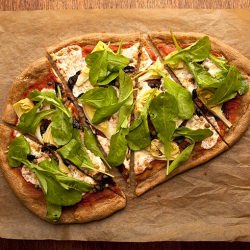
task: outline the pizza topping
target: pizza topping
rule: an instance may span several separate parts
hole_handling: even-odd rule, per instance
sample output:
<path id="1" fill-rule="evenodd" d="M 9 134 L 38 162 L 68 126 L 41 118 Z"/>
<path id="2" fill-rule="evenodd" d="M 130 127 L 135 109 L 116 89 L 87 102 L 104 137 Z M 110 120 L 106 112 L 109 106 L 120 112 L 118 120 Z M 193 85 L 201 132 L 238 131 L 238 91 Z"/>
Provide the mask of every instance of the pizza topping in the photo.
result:
<path id="1" fill-rule="evenodd" d="M 37 187 L 41 187 L 41 186 L 37 177 L 32 171 L 31 169 L 24 165 L 21 169 L 21 173 L 23 177 L 25 180 L 25 181 L 29 182 Z"/>
<path id="2" fill-rule="evenodd" d="M 14 104 L 13 103 L 13 108 L 15 111 L 18 117 L 20 118 L 22 114 L 26 113 L 31 110 L 34 106 L 33 102 L 30 99 L 26 98 L 24 99 L 23 99 L 19 101 Z"/>
<path id="3" fill-rule="evenodd" d="M 82 50 L 80 46 L 76 45 L 72 45 L 58 51 L 58 52 L 51 54 L 52 59 L 55 61 L 58 68 L 60 72 L 66 80 L 73 76 L 84 68 L 86 64 L 84 59 L 82 56 Z"/>
<path id="4" fill-rule="evenodd" d="M 136 43 L 132 46 L 128 48 L 124 48 L 121 50 L 121 54 L 126 57 L 131 59 L 131 63 L 130 61 L 129 66 L 131 66 L 136 67 L 138 59 L 138 52 L 140 44 L 139 42 L 137 43 Z"/>
<path id="5" fill-rule="evenodd" d="M 68 168 L 69 172 L 72 177 L 81 181 L 83 181 L 89 184 L 95 185 L 96 183 L 93 179 L 85 174 L 81 171 L 76 168 L 75 166 L 71 165 L 70 165 L 66 168 Z"/>
<path id="6" fill-rule="evenodd" d="M 213 76 L 217 76 L 215 75 L 221 71 L 221 70 L 211 59 L 207 58 L 203 61 L 202 66 L 203 66 L 207 69 L 208 73 Z"/>
<path id="7" fill-rule="evenodd" d="M 127 66 L 122 70 L 126 73 L 134 73 L 135 69 L 135 67 L 130 65 Z"/>
<path id="8" fill-rule="evenodd" d="M 153 62 L 150 57 L 146 49 L 144 48 L 146 47 L 142 47 L 141 52 L 140 62 L 139 71 L 144 71 L 149 68 L 149 67 Z"/>
<path id="9" fill-rule="evenodd" d="M 214 129 L 207 121 L 204 117 L 199 117 L 196 115 L 194 115 L 186 124 L 185 126 L 188 128 L 195 130 L 200 129 L 204 129 L 209 128 L 213 133 L 213 135 L 203 140 L 201 144 L 201 147 L 205 149 L 209 149 L 215 146 L 219 137 L 218 133 L 214 130 Z M 219 131 L 219 128 L 217 123 L 214 117 L 208 117 L 209 120 L 218 131 Z"/>
<path id="10" fill-rule="evenodd" d="M 134 153 L 134 170 L 136 175 L 138 175 L 144 172 L 150 165 L 150 164 L 154 159 L 154 158 L 151 154 L 151 153 L 146 150 L 142 150 Z"/>
<path id="11" fill-rule="evenodd" d="M 81 73 L 81 71 L 77 71 L 75 75 L 71 76 L 68 80 L 68 86 L 71 91 L 73 90 L 74 86 L 76 83 L 78 78 Z"/>

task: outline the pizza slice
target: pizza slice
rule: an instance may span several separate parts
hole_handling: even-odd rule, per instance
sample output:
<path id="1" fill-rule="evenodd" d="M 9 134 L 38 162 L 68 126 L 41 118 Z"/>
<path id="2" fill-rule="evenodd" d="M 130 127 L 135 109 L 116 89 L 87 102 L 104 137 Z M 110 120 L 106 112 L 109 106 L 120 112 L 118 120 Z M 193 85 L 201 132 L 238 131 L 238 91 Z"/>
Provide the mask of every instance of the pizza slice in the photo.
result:
<path id="1" fill-rule="evenodd" d="M 202 34 L 192 33 L 175 33 L 175 35 L 164 32 L 154 33 L 150 34 L 152 41 L 164 58 L 165 65 L 169 66 L 182 85 L 192 93 L 195 102 L 200 108 L 206 116 L 211 115 L 215 117 L 216 121 L 220 127 L 220 133 L 224 141 L 231 146 L 241 137 L 248 127 L 250 118 L 249 103 L 250 99 L 249 84 L 249 75 L 250 73 L 249 60 L 235 50 L 214 38 L 206 36 Z"/>
<path id="2" fill-rule="evenodd" d="M 138 75 L 137 86 L 138 90 L 135 105 L 134 113 L 135 119 L 131 126 L 127 138 L 130 149 L 134 151 L 134 171 L 136 183 L 136 187 L 135 192 L 138 196 L 157 185 L 180 173 L 197 166 L 211 159 L 228 148 L 226 144 L 221 139 L 214 127 L 218 130 L 220 130 L 213 117 L 204 117 L 200 111 L 195 105 L 192 100 L 192 95 L 183 87 L 174 81 L 168 73 L 159 57 L 155 54 L 153 49 L 149 50 L 151 45 L 144 41 L 145 50 L 148 54 L 152 62 L 148 67 L 143 69 Z M 209 125 L 213 122 L 213 126 Z"/>
<path id="3" fill-rule="evenodd" d="M 47 148 L 14 130 L 3 125 L 0 125 L 1 140 L 0 141 L 0 152 L 1 166 L 4 176 L 16 195 L 28 209 L 41 218 L 50 222 L 57 223 L 82 223 L 102 219 L 123 208 L 126 204 L 126 200 L 124 195 L 109 176 L 100 180 L 96 180 L 81 171 L 69 162 L 65 163 L 59 158 L 55 152 L 48 151 Z"/>
<path id="4" fill-rule="evenodd" d="M 116 185 L 111 174 L 109 172 L 109 167 L 105 160 L 103 153 L 87 127 L 83 129 L 80 124 L 78 111 L 71 99 L 68 97 L 67 92 L 51 68 L 49 63 L 46 58 L 39 60 L 28 67 L 16 80 L 12 86 L 4 114 L 3 120 L 9 124 L 13 125 L 21 132 L 28 135 L 38 143 L 39 151 L 43 150 L 43 156 L 52 154 L 55 155 L 57 160 L 60 164 L 60 170 L 67 175 L 71 174 L 71 167 L 75 171 L 91 177 L 96 183 L 96 189 L 102 191 L 104 187 L 110 183 L 115 186 L 111 189 L 124 199 L 124 195 Z M 7 148 L 8 145 L 3 138 L 3 147 Z M 7 136 L 11 133 L 3 126 L 3 132 L 8 131 Z M 2 155 L 4 160 L 7 155 Z M 7 169 L 7 163 L 3 168 Z"/>
<path id="5" fill-rule="evenodd" d="M 131 118 L 131 114 L 133 102 L 133 90 L 134 82 L 129 77 L 137 73 L 138 63 L 138 58 L 140 51 L 140 34 L 125 35 L 109 34 L 94 34 L 91 36 L 83 36 L 66 42 L 57 46 L 49 48 L 48 52 L 56 69 L 63 78 L 64 83 L 69 87 L 90 124 L 92 131 L 101 145 L 107 156 L 107 160 L 111 166 L 117 167 L 123 175 L 128 181 L 130 168 L 130 152 L 127 148 L 125 138 Z"/>

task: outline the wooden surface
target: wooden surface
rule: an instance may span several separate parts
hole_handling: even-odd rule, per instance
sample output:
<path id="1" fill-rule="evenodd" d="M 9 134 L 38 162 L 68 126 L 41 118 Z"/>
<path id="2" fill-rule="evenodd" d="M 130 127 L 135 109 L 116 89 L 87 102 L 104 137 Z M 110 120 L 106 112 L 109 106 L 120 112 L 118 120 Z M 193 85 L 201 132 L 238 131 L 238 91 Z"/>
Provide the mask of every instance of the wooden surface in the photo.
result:
<path id="1" fill-rule="evenodd" d="M 115 8 L 250 8 L 250 0 L 62 0 L 58 1 L 52 0 L 0 0 L 0 10 L 32 10 L 65 9 L 85 9 L 102 8 L 106 9 Z"/>
<path id="2" fill-rule="evenodd" d="M 250 0 L 171 0 L 139 0 L 81 0 L 62 0 L 58 1 L 50 0 L 0 0 L 0 10 L 34 10 L 83 9 L 104 8 L 102 9 L 117 8 L 195 8 L 250 8 Z M 244 250 L 250 249 L 250 243 L 246 243 L 210 242 L 171 242 L 139 243 L 126 243 L 82 242 L 75 242 L 65 241 L 61 242 L 55 241 L 38 241 L 12 240 L 0 239 L 0 250 L 27 250 L 32 249 L 45 250 L 53 250 L 58 249 L 63 250 L 70 249 L 79 250 L 83 249 L 90 250 L 103 249 L 107 250 L 118 249 L 120 250 L 125 249 L 135 250 L 133 249 L 152 249 L 163 250 L 178 249 L 176 250 L 210 249 L 233 250 L 233 249 Z"/>

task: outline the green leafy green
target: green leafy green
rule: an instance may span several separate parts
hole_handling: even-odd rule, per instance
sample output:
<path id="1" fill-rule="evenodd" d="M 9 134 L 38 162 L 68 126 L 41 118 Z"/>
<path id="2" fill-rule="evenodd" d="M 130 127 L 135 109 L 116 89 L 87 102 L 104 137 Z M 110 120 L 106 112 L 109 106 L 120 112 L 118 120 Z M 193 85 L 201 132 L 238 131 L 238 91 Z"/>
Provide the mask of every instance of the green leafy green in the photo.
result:
<path id="1" fill-rule="evenodd" d="M 78 167 L 81 168 L 81 167 L 85 167 L 89 169 L 91 169 L 94 167 L 86 151 L 82 145 L 79 141 L 75 139 L 71 139 L 68 144 L 65 145 L 57 150 L 57 151 L 63 158 L 68 160 Z"/>
<path id="2" fill-rule="evenodd" d="M 249 87 L 248 83 L 246 81 L 242 80 L 242 77 L 238 70 L 233 66 L 232 65 L 229 69 L 227 76 L 223 80 L 221 84 L 215 91 L 213 96 L 208 102 L 209 105 L 217 105 L 225 102 L 233 98 L 237 95 L 237 91 L 238 91 L 242 94 L 246 93 L 248 91 Z"/>
<path id="3" fill-rule="evenodd" d="M 51 221 L 58 221 L 61 216 L 62 211 L 62 207 L 59 205 L 57 205 L 47 202 L 47 213 L 46 217 Z"/>
<path id="4" fill-rule="evenodd" d="M 118 101 L 116 90 L 111 86 L 106 87 L 108 88 L 98 87 L 91 89 L 85 93 L 80 97 L 78 99 L 81 103 L 89 105 L 95 108 L 101 108 L 104 106 L 108 106 L 117 103 Z"/>
<path id="5" fill-rule="evenodd" d="M 228 62 L 227 60 L 223 58 L 219 58 L 210 53 L 209 55 L 209 59 L 211 59 L 217 66 L 223 70 L 228 71 L 229 67 Z"/>
<path id="6" fill-rule="evenodd" d="M 95 136 L 90 128 L 86 127 L 84 129 L 84 141 L 85 147 L 97 156 L 99 156 L 108 167 L 110 167 L 108 163 L 99 146 L 98 143 L 96 136 Z"/>
<path id="7" fill-rule="evenodd" d="M 123 163 L 126 156 L 127 150 L 127 143 L 126 136 L 128 133 L 129 129 L 127 128 L 121 128 L 116 134 L 112 135 L 110 143 L 110 148 L 107 160 L 112 167 L 115 167 L 120 165 Z"/>
<path id="8" fill-rule="evenodd" d="M 143 109 L 137 119 L 134 121 L 129 130 L 129 134 L 126 137 L 128 144 L 129 148 L 135 151 L 145 148 L 150 145 L 151 141 L 149 129 L 148 125 L 148 121 L 147 119 L 149 106 L 156 93 L 156 89 L 153 89 L 144 105 Z"/>
<path id="9" fill-rule="evenodd" d="M 151 139 L 148 124 L 147 117 L 140 116 L 133 124 L 130 129 L 130 131 L 129 133 L 126 137 L 128 144 L 128 145 L 131 150 L 136 151 L 140 150 L 149 146 L 151 142 Z"/>
<path id="10" fill-rule="evenodd" d="M 205 60 L 209 55 L 211 48 L 211 44 L 208 36 L 205 36 L 200 39 L 191 45 L 187 47 L 184 49 L 177 51 L 175 51 L 166 56 L 164 60 L 164 64 L 172 65 L 176 65 L 177 64 L 182 60 L 186 62 L 191 62 L 189 61 L 195 62 L 199 62 Z"/>
<path id="11" fill-rule="evenodd" d="M 63 145 L 67 144 L 70 140 L 72 136 L 73 128 L 72 122 L 72 118 L 67 116 L 67 115 L 60 110 L 57 110 L 52 116 L 51 131 L 53 138 L 57 145 Z"/>
<path id="12" fill-rule="evenodd" d="M 19 167 L 21 164 L 21 162 L 17 160 L 13 159 L 13 157 L 17 157 L 21 159 L 26 160 L 27 159 L 27 155 L 30 154 L 31 151 L 29 143 L 27 141 L 23 135 L 16 137 L 11 143 L 9 146 L 8 153 L 8 162 L 11 167 Z"/>
<path id="13" fill-rule="evenodd" d="M 90 54 L 86 57 L 86 61 L 87 65 L 90 69 L 89 76 L 90 82 L 94 85 L 105 85 L 109 83 L 117 77 L 119 70 L 124 68 L 125 67 L 129 64 L 129 59 L 119 54 L 115 54 L 112 52 L 104 48 L 104 50 L 96 51 Z"/>
<path id="14" fill-rule="evenodd" d="M 192 152 L 195 144 L 193 144 L 195 143 L 191 144 L 182 151 L 170 165 L 167 169 L 167 170 L 166 174 L 168 175 L 174 170 L 181 164 L 189 159 Z"/>
<path id="15" fill-rule="evenodd" d="M 189 139 L 194 142 L 199 142 L 213 135 L 213 132 L 211 130 L 207 129 L 201 129 L 193 130 L 186 127 L 180 127 L 175 130 L 173 137 L 176 137 L 183 136 Z"/>
<path id="16" fill-rule="evenodd" d="M 171 140 L 175 130 L 176 124 L 178 117 L 179 110 L 178 109 L 178 104 L 174 96 L 166 92 L 160 94 L 152 100 L 149 109 L 150 118 L 156 130 L 158 138 L 161 140 L 164 145 L 164 147 L 165 155 L 167 159 L 167 163 L 169 164 L 170 155 L 171 151 Z"/>
<path id="17" fill-rule="evenodd" d="M 221 81 L 220 81 L 209 74 L 209 72 L 201 65 L 197 63 L 193 62 L 188 62 L 187 65 L 190 71 L 194 77 L 196 82 L 197 83 L 199 87 L 206 88 L 216 88 L 220 86 L 221 85 Z"/>
<path id="18" fill-rule="evenodd" d="M 125 99 L 127 98 L 127 100 L 121 108 L 120 108 L 118 116 L 117 130 L 121 129 L 119 128 L 121 127 L 125 128 L 128 127 L 129 119 L 130 116 L 133 108 L 133 93 L 132 95 L 133 87 L 133 83 L 131 77 L 124 72 L 125 71 L 120 70 L 119 73 L 119 102 L 122 102 L 124 98 Z M 126 97 L 130 94 L 130 95 L 128 98 Z"/>
<path id="19" fill-rule="evenodd" d="M 179 118 L 184 119 L 190 119 L 192 116 L 195 110 L 195 107 L 190 92 L 180 85 L 178 84 L 168 77 L 164 77 L 163 80 L 164 87 L 167 92 L 175 97 L 178 104 L 179 114 L 178 113 Z"/>
<path id="20" fill-rule="evenodd" d="M 49 104 L 50 104 L 59 109 L 63 112 L 69 117 L 71 117 L 71 114 L 69 110 L 64 105 L 61 99 L 58 98 L 54 92 L 48 91 L 42 91 L 34 90 L 29 94 L 29 98 L 33 101 L 43 102 L 44 101 Z"/>
<path id="21" fill-rule="evenodd" d="M 27 133 L 34 134 L 36 130 L 42 119 L 49 116 L 55 112 L 55 110 L 46 110 L 37 112 L 42 103 L 42 101 L 39 102 L 39 103 L 34 106 L 31 110 L 21 115 L 19 122 L 17 126 L 21 131 Z"/>

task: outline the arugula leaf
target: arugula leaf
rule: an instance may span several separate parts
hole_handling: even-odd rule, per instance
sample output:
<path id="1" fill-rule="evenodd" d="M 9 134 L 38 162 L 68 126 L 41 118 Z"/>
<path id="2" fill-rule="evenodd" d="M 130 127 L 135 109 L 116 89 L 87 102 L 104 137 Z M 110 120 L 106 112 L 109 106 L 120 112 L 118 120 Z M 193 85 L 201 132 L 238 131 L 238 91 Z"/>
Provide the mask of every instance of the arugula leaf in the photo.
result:
<path id="1" fill-rule="evenodd" d="M 96 137 L 93 133 L 91 129 L 87 127 L 85 127 L 84 130 L 84 141 L 85 147 L 97 156 L 99 156 L 107 166 L 111 168 L 108 163 L 101 150 L 98 144 L 97 138 Z"/>
<path id="2" fill-rule="evenodd" d="M 63 112 L 69 117 L 71 117 L 71 114 L 69 110 L 64 105 L 61 99 L 58 98 L 54 92 L 48 91 L 42 91 L 34 90 L 29 94 L 29 98 L 33 101 L 38 101 L 38 102 L 42 101 L 42 102 L 44 101 L 48 103 L 53 105 L 55 107 L 59 109 Z"/>
<path id="3" fill-rule="evenodd" d="M 180 85 L 168 77 L 164 76 L 163 81 L 164 87 L 167 92 L 175 97 L 178 104 L 179 114 L 178 113 L 179 118 L 184 119 L 190 119 L 193 115 L 195 111 L 195 107 L 190 92 Z"/>
<path id="4" fill-rule="evenodd" d="M 211 130 L 207 129 L 201 129 L 193 130 L 186 127 L 180 127 L 175 130 L 173 137 L 176 137 L 183 136 L 189 139 L 194 142 L 198 142 L 202 141 L 208 137 L 212 136 L 213 134 L 213 132 Z"/>
<path id="5" fill-rule="evenodd" d="M 90 82 L 94 85 L 106 85 L 117 77 L 117 72 L 121 69 L 125 68 L 129 63 L 129 59 L 119 54 L 115 54 L 111 52 L 104 48 L 104 50 L 98 51 L 96 51 L 90 54 L 86 57 L 86 62 L 88 66 L 90 69 L 89 76 Z"/>
<path id="6" fill-rule="evenodd" d="M 168 175 L 174 170 L 181 164 L 189 159 L 192 152 L 195 144 L 194 143 L 190 145 L 182 151 L 170 165 L 167 169 L 166 175 Z"/>
<path id="7" fill-rule="evenodd" d="M 126 137 L 128 144 L 129 148 L 135 151 L 138 150 L 145 148 L 150 145 L 151 141 L 150 132 L 149 132 L 147 116 L 148 116 L 148 112 L 149 106 L 156 93 L 156 89 L 152 89 L 152 91 L 148 97 L 148 98 L 144 105 L 143 109 L 140 114 L 138 118 L 134 121 L 130 128 L 129 133 Z"/>
<path id="8" fill-rule="evenodd" d="M 209 74 L 210 73 L 199 64 L 194 62 L 188 62 L 187 65 L 190 71 L 194 77 L 196 82 L 198 85 L 199 86 L 203 88 L 217 88 L 221 85 L 221 81 L 220 81 Z"/>
<path id="9" fill-rule="evenodd" d="M 57 205 L 47 202 L 47 213 L 46 217 L 51 221 L 58 221 L 61 216 L 62 211 L 62 207 L 59 205 Z"/>
<path id="10" fill-rule="evenodd" d="M 166 92 L 160 94 L 152 100 L 152 101 L 149 108 L 149 112 L 151 120 L 157 132 L 158 138 L 162 141 L 164 145 L 164 149 L 167 160 L 168 164 L 169 163 L 171 147 L 171 140 L 176 126 L 176 122 L 178 118 L 179 109 L 178 108 L 178 104 L 175 98 L 170 94 Z"/>
<path id="11" fill-rule="evenodd" d="M 27 133 L 34 134 L 38 126 L 42 119 L 43 119 L 46 117 L 47 117 L 55 112 L 55 110 L 46 110 L 38 112 L 37 111 L 41 105 L 42 103 L 42 101 L 39 102 L 39 103 L 34 106 L 31 110 L 21 115 L 19 122 L 17 126 L 21 131 Z"/>
<path id="12" fill-rule="evenodd" d="M 110 106 L 104 106 L 101 108 L 97 109 L 93 117 L 91 122 L 95 125 L 96 125 L 100 123 L 111 116 L 119 110 L 127 101 L 130 98 L 132 91 L 126 95 L 125 98 L 117 103 L 109 105 Z"/>
<path id="13" fill-rule="evenodd" d="M 223 70 L 228 71 L 229 67 L 228 62 L 226 59 L 220 58 L 217 57 L 210 53 L 209 55 L 209 59 L 213 61 L 217 66 Z"/>
<path id="14" fill-rule="evenodd" d="M 127 150 L 127 143 L 126 136 L 128 133 L 129 129 L 127 128 L 121 128 L 116 134 L 112 135 L 110 143 L 110 148 L 107 160 L 112 167 L 115 167 L 121 165 L 124 161 L 126 156 Z"/>
<path id="15" fill-rule="evenodd" d="M 149 146 L 151 142 L 151 139 L 148 124 L 147 117 L 145 117 L 141 116 L 140 118 L 135 121 L 130 129 L 130 131 L 128 135 L 126 137 L 128 145 L 131 150 L 136 151 L 140 150 Z"/>
<path id="16" fill-rule="evenodd" d="M 182 60 L 186 62 L 192 61 L 193 62 L 199 62 L 205 60 L 209 55 L 211 48 L 211 44 L 208 36 L 205 36 L 200 39 L 191 45 L 187 47 L 184 49 L 177 51 L 175 51 L 166 56 L 164 60 L 164 64 L 174 65 L 178 64 L 180 60 Z"/>
<path id="17" fill-rule="evenodd" d="M 124 128 L 128 127 L 129 123 L 128 121 L 132 111 L 133 107 L 133 93 L 132 95 L 133 87 L 133 83 L 131 77 L 124 72 L 125 71 L 120 70 L 119 73 L 119 102 L 122 102 L 123 99 L 127 99 L 126 98 L 129 93 L 131 93 L 127 100 L 121 108 L 120 108 L 118 116 L 117 131 L 121 128 L 119 127 L 124 127 Z"/>
<path id="18" fill-rule="evenodd" d="M 87 168 L 91 169 L 94 167 L 86 151 L 80 142 L 75 139 L 71 139 L 68 144 L 65 145 L 57 150 L 57 151 L 63 158 L 68 160 L 78 167 L 81 168 L 82 166 Z"/>
<path id="19" fill-rule="evenodd" d="M 86 62 L 88 66 L 89 67 L 90 67 L 89 75 L 89 79 L 92 84 L 95 85 L 96 85 L 98 81 L 102 81 L 106 78 L 108 73 L 107 64 L 107 60 L 108 56 L 107 54 L 107 50 L 104 50 L 100 51 L 96 51 L 90 54 L 86 57 Z"/>
<path id="20" fill-rule="evenodd" d="M 71 117 L 66 116 L 61 110 L 57 110 L 52 116 L 51 131 L 53 138 L 57 145 L 63 145 L 67 144 L 70 140 L 72 136 L 73 126 Z"/>
<path id="21" fill-rule="evenodd" d="M 229 69 L 227 76 L 224 78 L 221 84 L 215 91 L 213 97 L 209 100 L 208 101 L 208 105 L 217 105 L 225 102 L 233 98 L 237 95 L 237 91 L 240 91 L 242 95 L 243 94 L 247 92 L 249 87 L 243 80 L 242 82 L 242 77 L 237 69 L 233 66 L 232 65 Z"/>
<path id="22" fill-rule="evenodd" d="M 13 156 L 24 160 L 27 159 L 27 155 L 30 154 L 31 151 L 29 143 L 27 141 L 24 136 L 20 135 L 22 136 L 17 137 L 13 140 L 9 146 L 8 153 L 8 162 L 11 167 L 19 167 L 21 164 L 21 162 L 17 160 L 13 159 Z"/>
<path id="23" fill-rule="evenodd" d="M 115 89 L 111 86 L 109 86 L 106 88 L 98 87 L 91 89 L 85 93 L 80 97 L 78 99 L 81 103 L 89 105 L 95 108 L 101 108 L 104 106 L 108 106 L 110 105 L 118 102 L 117 94 Z"/>

